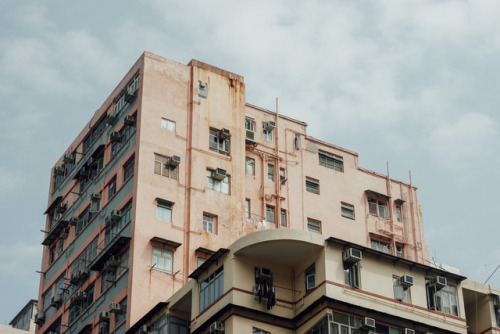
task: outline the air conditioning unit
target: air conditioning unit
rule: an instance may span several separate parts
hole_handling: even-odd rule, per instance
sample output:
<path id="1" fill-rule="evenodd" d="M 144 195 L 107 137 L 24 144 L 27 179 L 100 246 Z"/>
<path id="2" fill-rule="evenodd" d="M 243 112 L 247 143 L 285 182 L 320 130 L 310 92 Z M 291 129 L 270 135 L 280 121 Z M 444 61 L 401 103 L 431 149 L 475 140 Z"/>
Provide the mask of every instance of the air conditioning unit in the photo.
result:
<path id="1" fill-rule="evenodd" d="M 135 120 L 134 116 L 130 115 L 127 115 L 124 120 L 124 124 L 126 125 L 133 126 L 135 124 Z"/>
<path id="2" fill-rule="evenodd" d="M 88 278 L 90 274 L 89 269 L 90 268 L 85 267 L 79 270 L 79 280 L 84 280 Z"/>
<path id="3" fill-rule="evenodd" d="M 70 229 L 68 228 L 64 228 L 61 233 L 60 236 L 61 239 L 66 239 L 68 237 Z"/>
<path id="4" fill-rule="evenodd" d="M 120 265 L 121 261 L 119 256 L 114 255 L 109 258 L 107 262 L 111 265 L 116 267 Z"/>
<path id="5" fill-rule="evenodd" d="M 65 168 L 62 166 L 58 166 L 54 167 L 54 174 L 57 175 L 64 175 L 65 173 Z"/>
<path id="6" fill-rule="evenodd" d="M 90 168 L 87 166 L 83 166 L 80 170 L 80 175 L 83 176 L 88 176 L 90 172 Z"/>
<path id="7" fill-rule="evenodd" d="M 62 295 L 60 293 L 56 293 L 51 299 L 51 306 L 57 307 L 56 308 L 60 306 L 62 302 Z"/>
<path id="8" fill-rule="evenodd" d="M 43 311 L 42 310 L 38 310 L 37 315 L 36 313 L 34 322 L 38 325 L 42 324 L 45 319 L 45 316 Z"/>
<path id="9" fill-rule="evenodd" d="M 409 328 L 405 328 L 402 330 L 402 334 L 415 334 L 415 330 Z"/>
<path id="10" fill-rule="evenodd" d="M 248 141 L 252 143 L 256 143 L 257 141 L 256 137 L 256 133 L 255 132 L 250 130 L 246 130 L 246 141 Z"/>
<path id="11" fill-rule="evenodd" d="M 112 313 L 120 313 L 121 311 L 121 305 L 118 303 L 111 303 L 109 306 L 109 312 Z"/>
<path id="12" fill-rule="evenodd" d="M 215 322 L 210 325 L 210 333 L 223 333 L 224 331 L 224 325 L 223 323 Z"/>
<path id="13" fill-rule="evenodd" d="M 437 290 L 439 290 L 447 286 L 447 278 L 443 276 L 436 276 L 433 282 L 435 285 Z"/>
<path id="14" fill-rule="evenodd" d="M 67 209 L 67 203 L 60 203 L 57 208 L 57 212 L 60 213 L 64 213 Z"/>
<path id="15" fill-rule="evenodd" d="M 343 261 L 347 262 L 351 262 L 354 263 L 360 261 L 362 258 L 362 253 L 360 250 L 353 248 L 347 248 L 343 253 Z"/>
<path id="16" fill-rule="evenodd" d="M 178 166 L 180 164 L 181 160 L 182 159 L 178 156 L 174 155 L 169 158 L 168 163 L 171 166 Z"/>
<path id="17" fill-rule="evenodd" d="M 122 218 L 123 214 L 120 210 L 112 210 L 110 214 L 109 219 L 111 222 L 112 223 L 116 223 Z"/>
<path id="18" fill-rule="evenodd" d="M 110 136 L 111 143 L 112 142 L 120 142 L 122 137 L 122 136 L 119 132 L 115 131 L 113 131 Z"/>
<path id="19" fill-rule="evenodd" d="M 404 274 L 406 275 L 401 276 L 399 279 L 400 284 L 405 288 L 408 288 L 412 286 L 414 282 L 414 278 L 412 276 L 408 275 Z"/>
<path id="20" fill-rule="evenodd" d="M 259 281 L 265 280 L 271 278 L 272 276 L 271 270 L 266 268 L 260 267 L 256 267 L 255 270 L 255 279 Z"/>
<path id="21" fill-rule="evenodd" d="M 91 201 L 97 201 L 101 200 L 101 194 L 99 193 L 93 193 L 91 196 Z"/>
<path id="22" fill-rule="evenodd" d="M 85 291 L 80 291 L 76 292 L 73 298 L 74 301 L 85 301 L 87 298 L 87 292 Z"/>
<path id="23" fill-rule="evenodd" d="M 212 172 L 212 178 L 218 180 L 223 180 L 226 176 L 226 170 L 219 168 L 216 169 L 216 170 Z"/>
<path id="24" fill-rule="evenodd" d="M 116 122 L 117 118 L 117 114 L 113 113 L 110 113 L 107 117 L 106 119 L 106 123 L 112 125 Z"/>
<path id="25" fill-rule="evenodd" d="M 362 319 L 361 320 L 361 329 L 368 330 L 376 329 L 375 328 L 375 320 L 372 318 L 366 317 Z"/>
<path id="26" fill-rule="evenodd" d="M 109 320 L 110 316 L 110 313 L 105 311 L 104 311 L 99 314 L 99 322 L 106 320 Z"/>
<path id="27" fill-rule="evenodd" d="M 127 103 L 130 103 L 134 100 L 136 95 L 135 96 L 136 91 L 132 87 L 128 87 L 125 94 L 124 98 Z"/>
<path id="28" fill-rule="evenodd" d="M 78 217 L 71 217 L 69 221 L 69 224 L 72 226 L 76 226 L 80 220 L 80 218 Z"/>
<path id="29" fill-rule="evenodd" d="M 230 130 L 225 128 L 222 128 L 220 131 L 220 138 L 225 139 L 229 138 L 231 135 Z"/>
<path id="30" fill-rule="evenodd" d="M 73 154 L 65 154 L 63 158 L 63 161 L 66 163 L 73 163 L 75 162 L 75 158 Z"/>
<path id="31" fill-rule="evenodd" d="M 272 131 L 276 127 L 276 123 L 273 121 L 269 121 L 265 123 L 265 129 L 268 131 Z"/>

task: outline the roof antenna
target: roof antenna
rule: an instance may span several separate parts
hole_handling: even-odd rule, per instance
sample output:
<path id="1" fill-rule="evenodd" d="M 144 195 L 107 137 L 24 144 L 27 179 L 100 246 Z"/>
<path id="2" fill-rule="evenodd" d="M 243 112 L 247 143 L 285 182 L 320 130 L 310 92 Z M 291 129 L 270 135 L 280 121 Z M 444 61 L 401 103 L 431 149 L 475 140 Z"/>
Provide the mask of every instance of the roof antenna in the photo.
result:
<path id="1" fill-rule="evenodd" d="M 500 264 L 499 264 L 489 277 L 487 279 L 484 283 L 485 285 L 488 281 L 499 268 L 500 266 Z"/>

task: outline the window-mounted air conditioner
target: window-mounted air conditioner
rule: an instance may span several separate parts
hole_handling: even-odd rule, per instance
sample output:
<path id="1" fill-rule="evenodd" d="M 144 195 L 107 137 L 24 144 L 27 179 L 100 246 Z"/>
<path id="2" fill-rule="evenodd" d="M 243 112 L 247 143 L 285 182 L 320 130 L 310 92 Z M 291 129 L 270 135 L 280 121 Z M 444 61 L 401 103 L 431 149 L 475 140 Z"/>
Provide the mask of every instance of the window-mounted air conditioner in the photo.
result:
<path id="1" fill-rule="evenodd" d="M 121 305 L 118 303 L 111 303 L 109 306 L 109 312 L 112 313 L 120 313 L 121 311 Z"/>
<path id="2" fill-rule="evenodd" d="M 447 286 L 447 278 L 443 276 L 436 276 L 433 281 L 433 282 L 438 290 L 443 288 Z"/>
<path id="3" fill-rule="evenodd" d="M 175 155 L 171 156 L 168 160 L 168 164 L 171 166 L 175 166 L 174 167 L 179 165 L 181 161 L 181 158 L 179 156 Z"/>
<path id="4" fill-rule="evenodd" d="M 98 163 L 97 159 L 93 157 L 90 157 L 87 161 L 87 165 L 91 167 L 96 167 Z"/>
<path id="5" fill-rule="evenodd" d="M 226 176 L 226 170 L 219 168 L 218 168 L 212 172 L 212 178 L 218 180 L 223 180 Z"/>
<path id="6" fill-rule="evenodd" d="M 57 208 L 57 212 L 60 213 L 64 213 L 67 209 L 67 203 L 60 203 Z"/>
<path id="7" fill-rule="evenodd" d="M 412 286 L 414 282 L 414 278 L 412 276 L 408 275 L 404 274 L 406 275 L 401 276 L 399 279 L 400 284 L 405 288 L 408 288 Z"/>
<path id="8" fill-rule="evenodd" d="M 63 161 L 66 163 L 73 163 L 75 162 L 75 158 L 73 154 L 65 154 L 63 158 Z"/>
<path id="9" fill-rule="evenodd" d="M 220 138 L 225 139 L 229 138 L 231 135 L 230 130 L 225 128 L 222 128 L 220 131 L 220 135 L 219 133 Z"/>
<path id="10" fill-rule="evenodd" d="M 61 239 L 66 239 L 68 237 L 69 233 L 69 228 L 64 228 L 61 233 L 60 236 Z"/>
<path id="11" fill-rule="evenodd" d="M 117 131 L 113 131 L 110 136 L 111 143 L 112 142 L 120 142 L 122 137 L 122 135 Z"/>
<path id="12" fill-rule="evenodd" d="M 210 325 L 210 333 L 223 333 L 224 331 L 224 324 L 219 322 L 215 322 Z"/>
<path id="13" fill-rule="evenodd" d="M 54 174 L 57 175 L 64 175 L 65 173 L 65 168 L 62 166 L 56 166 L 54 169 Z"/>
<path id="14" fill-rule="evenodd" d="M 362 253 L 360 250 L 353 248 L 347 248 L 343 253 L 343 261 L 347 262 L 351 262 L 354 263 L 360 261 L 362 258 Z"/>
<path id="15" fill-rule="evenodd" d="M 116 122 L 117 118 L 117 114 L 113 112 L 109 114 L 108 114 L 106 118 L 106 123 L 110 125 L 112 125 Z"/>
<path id="16" fill-rule="evenodd" d="M 92 194 L 91 195 L 91 201 L 100 201 L 101 199 L 101 194 L 99 193 L 94 193 Z"/>
<path id="17" fill-rule="evenodd" d="M 257 141 L 256 137 L 256 133 L 255 132 L 250 130 L 246 130 L 246 141 L 253 143 L 256 143 Z"/>
<path id="18" fill-rule="evenodd" d="M 135 99 L 136 95 L 136 90 L 134 88 L 130 87 L 128 87 L 125 93 L 125 94 L 124 98 L 127 103 L 130 103 Z"/>
<path id="19" fill-rule="evenodd" d="M 141 326 L 140 330 L 140 334 L 147 334 L 151 332 L 152 332 L 152 327 L 147 325 L 142 325 L 144 326 Z"/>
<path id="20" fill-rule="evenodd" d="M 77 271 L 73 271 L 70 276 L 70 283 L 74 285 L 76 285 L 80 280 L 79 272 Z"/>
<path id="21" fill-rule="evenodd" d="M 415 334 L 415 330 L 408 328 L 404 328 L 402 332 L 402 334 Z"/>
<path id="22" fill-rule="evenodd" d="M 88 176 L 90 173 L 90 168 L 87 166 L 83 166 L 80 170 L 80 172 L 79 172 L 81 176 Z"/>
<path id="23" fill-rule="evenodd" d="M 112 223 L 116 223 L 122 218 L 123 214 L 120 210 L 112 210 L 110 214 L 109 219 Z"/>
<path id="24" fill-rule="evenodd" d="M 78 217 L 71 217 L 69 221 L 69 224 L 72 226 L 76 226 L 80 220 L 80 218 Z"/>
<path id="25" fill-rule="evenodd" d="M 74 301 L 78 302 L 85 301 L 87 298 L 87 292 L 83 291 L 79 291 L 77 292 L 76 292 L 73 298 Z"/>
<path id="26" fill-rule="evenodd" d="M 265 123 L 265 129 L 268 131 L 272 131 L 276 127 L 276 123 L 273 121 L 269 121 Z"/>
<path id="27" fill-rule="evenodd" d="M 272 274 L 270 270 L 270 269 L 265 268 L 261 267 L 256 267 L 255 272 L 255 276 L 256 280 L 260 280 L 258 281 L 265 280 L 271 278 Z"/>
<path id="28" fill-rule="evenodd" d="M 130 115 L 127 115 L 124 120 L 124 124 L 129 126 L 133 126 L 135 124 L 135 120 L 134 116 Z"/>
<path id="29" fill-rule="evenodd" d="M 88 278 L 90 274 L 89 269 L 90 268 L 85 267 L 79 270 L 79 280 L 84 280 Z"/>
<path id="30" fill-rule="evenodd" d="M 375 328 L 375 320 L 372 318 L 366 317 L 362 319 L 361 320 L 361 328 L 365 330 L 371 330 Z"/>
<path id="31" fill-rule="evenodd" d="M 109 320 L 110 316 L 110 313 L 105 311 L 104 311 L 99 314 L 99 322 L 107 320 Z"/>
<path id="32" fill-rule="evenodd" d="M 51 306 L 56 307 L 56 308 L 60 306 L 62 301 L 62 297 L 60 293 L 58 293 L 52 297 L 51 300 Z"/>
<path id="33" fill-rule="evenodd" d="M 40 325 L 45 320 L 45 316 L 44 311 L 40 310 L 39 309 L 36 315 L 35 314 L 35 318 L 34 322 L 38 325 Z"/>

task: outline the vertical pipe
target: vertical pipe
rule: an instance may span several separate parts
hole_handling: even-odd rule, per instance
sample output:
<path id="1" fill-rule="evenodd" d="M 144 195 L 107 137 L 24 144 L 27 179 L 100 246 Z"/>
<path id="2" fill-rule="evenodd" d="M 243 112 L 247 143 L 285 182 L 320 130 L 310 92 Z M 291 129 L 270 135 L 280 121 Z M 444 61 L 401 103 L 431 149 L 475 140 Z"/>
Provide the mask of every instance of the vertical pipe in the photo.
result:
<path id="1" fill-rule="evenodd" d="M 279 104 L 278 97 L 276 97 L 276 109 L 275 120 L 276 126 L 275 130 L 276 134 L 275 148 L 276 164 L 277 177 L 275 183 L 275 193 L 277 194 L 276 199 L 276 210 L 275 217 L 277 217 L 276 222 L 276 228 L 281 228 L 281 201 L 280 170 L 279 147 Z"/>
<path id="2" fill-rule="evenodd" d="M 415 218 L 413 194 L 412 175 L 410 169 L 409 173 L 410 183 L 410 191 L 409 195 L 410 204 L 411 218 L 413 234 L 414 251 L 415 255 L 415 261 L 418 262 L 418 257 L 417 242 L 416 233 Z"/>

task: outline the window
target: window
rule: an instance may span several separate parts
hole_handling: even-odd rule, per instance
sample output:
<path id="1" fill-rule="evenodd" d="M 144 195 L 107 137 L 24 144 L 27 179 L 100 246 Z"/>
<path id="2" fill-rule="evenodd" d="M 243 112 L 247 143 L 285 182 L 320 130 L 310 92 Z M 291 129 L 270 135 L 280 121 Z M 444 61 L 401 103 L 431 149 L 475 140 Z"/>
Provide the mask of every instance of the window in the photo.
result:
<path id="1" fill-rule="evenodd" d="M 320 166 L 322 166 L 341 172 L 343 172 L 343 158 L 332 154 L 320 151 L 319 154 L 319 162 Z"/>
<path id="2" fill-rule="evenodd" d="M 410 304 L 409 288 L 404 287 L 400 282 L 400 277 L 393 276 L 394 297 L 397 300 L 402 301 Z"/>
<path id="3" fill-rule="evenodd" d="M 161 118 L 161 128 L 164 129 L 169 130 L 167 131 L 175 132 L 176 126 L 176 122 L 163 118 Z"/>
<path id="4" fill-rule="evenodd" d="M 116 176 L 114 176 L 112 180 L 110 182 L 108 186 L 108 202 L 116 193 Z"/>
<path id="5" fill-rule="evenodd" d="M 153 246 L 152 249 L 152 268 L 157 270 L 162 271 L 169 273 L 172 273 L 173 267 L 173 252 L 170 250 L 157 247 Z"/>
<path id="6" fill-rule="evenodd" d="M 65 289 L 65 284 L 66 280 L 65 277 L 65 273 L 63 273 L 57 280 L 55 284 L 55 294 L 60 294 L 62 297 Z"/>
<path id="7" fill-rule="evenodd" d="M 209 149 L 212 151 L 225 155 L 229 155 L 230 153 L 230 135 L 221 130 L 211 129 L 210 128 L 209 143 Z"/>
<path id="8" fill-rule="evenodd" d="M 362 324 L 361 318 L 359 318 L 345 314 L 333 312 L 333 321 L 330 321 L 330 316 L 326 316 L 318 323 L 308 331 L 307 330 L 306 334 L 325 334 L 329 333 L 334 334 L 358 334 L 361 332 L 360 328 Z M 385 334 L 399 334 L 399 329 L 395 332 L 385 332 L 379 331 L 378 323 L 376 333 Z"/>
<path id="9" fill-rule="evenodd" d="M 126 320 L 127 312 L 127 299 L 126 297 L 119 303 L 120 305 L 120 311 L 116 313 L 115 314 L 115 328 L 119 326 L 120 324 Z"/>
<path id="10" fill-rule="evenodd" d="M 132 115 L 132 122 L 125 123 L 123 127 L 119 130 L 111 133 L 110 139 L 112 143 L 111 148 L 111 156 L 113 157 L 121 148 L 125 144 L 135 131 L 135 121 L 136 115 Z"/>
<path id="11" fill-rule="evenodd" d="M 52 293 L 52 287 L 50 287 L 48 291 L 44 294 L 42 298 L 43 298 L 43 310 L 47 310 L 51 303 Z"/>
<path id="12" fill-rule="evenodd" d="M 274 208 L 273 206 L 267 205 L 266 206 L 266 221 L 270 223 L 274 223 L 275 221 L 274 214 L 275 216 Z"/>
<path id="13" fill-rule="evenodd" d="M 249 131 L 255 132 L 255 121 L 251 119 L 247 118 L 245 118 L 245 128 L 248 132 Z"/>
<path id="14" fill-rule="evenodd" d="M 206 279 L 200 283 L 200 306 L 199 311 L 201 312 L 214 303 L 218 299 L 222 296 L 223 292 L 223 267 L 221 267 L 218 269 Z"/>
<path id="15" fill-rule="evenodd" d="M 391 254 L 390 244 L 388 243 L 377 240 L 372 239 L 371 242 L 371 248 L 384 253 Z"/>
<path id="16" fill-rule="evenodd" d="M 157 218 L 164 221 L 171 222 L 172 220 L 172 203 L 164 200 L 158 199 L 157 202 Z"/>
<path id="17" fill-rule="evenodd" d="M 49 258 L 49 264 L 51 264 L 55 261 L 56 255 L 56 247 L 54 246 L 50 248 L 49 253 L 50 251 Z"/>
<path id="18" fill-rule="evenodd" d="M 385 200 L 378 200 L 374 198 L 370 197 L 368 197 L 368 201 L 369 213 L 370 215 L 377 216 L 384 219 L 388 219 L 387 201 Z"/>
<path id="19" fill-rule="evenodd" d="M 101 278 L 101 294 L 105 292 L 108 288 L 114 284 L 116 279 L 116 271 L 111 271 L 105 270 L 107 271 L 103 271 Z"/>
<path id="20" fill-rule="evenodd" d="M 199 81 L 198 84 L 198 96 L 203 98 L 207 98 L 207 83 L 205 82 Z"/>
<path id="21" fill-rule="evenodd" d="M 197 257 L 197 267 L 200 267 L 205 261 L 206 263 L 206 259 L 202 257 Z"/>
<path id="22" fill-rule="evenodd" d="M 428 307 L 429 309 L 437 311 L 456 316 L 458 316 L 458 310 L 457 291 L 455 286 L 447 285 L 440 289 L 434 283 L 432 279 L 426 279 L 426 284 Z"/>
<path id="23" fill-rule="evenodd" d="M 67 322 L 71 323 L 79 316 L 84 313 L 89 306 L 94 302 L 94 285 L 91 285 L 90 287 L 85 290 L 86 294 L 86 298 L 82 301 L 74 303 L 71 303 L 69 313 L 69 321 Z"/>
<path id="24" fill-rule="evenodd" d="M 130 201 L 120 210 L 122 214 L 121 218 L 119 218 L 119 220 L 113 224 L 107 224 L 105 234 L 105 243 L 107 244 L 112 240 L 113 240 L 115 236 L 119 234 L 120 232 L 131 220 L 132 214 L 131 216 L 132 210 L 132 202 Z"/>
<path id="25" fill-rule="evenodd" d="M 133 175 L 134 171 L 135 158 L 133 156 L 124 166 L 124 181 L 128 180 L 132 175 Z"/>
<path id="26" fill-rule="evenodd" d="M 299 134 L 295 134 L 294 139 L 294 147 L 296 150 L 300 150 L 300 136 Z"/>
<path id="27" fill-rule="evenodd" d="M 359 276 L 359 267 L 358 262 L 353 262 L 355 263 L 345 261 L 343 264 L 344 272 L 344 280 L 345 284 L 353 288 L 355 288 L 359 289 L 360 285 Z"/>
<path id="28" fill-rule="evenodd" d="M 62 253 L 64 249 L 64 239 L 60 239 L 57 244 L 57 251 L 58 255 L 62 254 Z"/>
<path id="29" fill-rule="evenodd" d="M 308 177 L 306 177 L 306 190 L 309 192 L 316 193 L 314 194 L 319 194 L 319 181 Z"/>
<path id="30" fill-rule="evenodd" d="M 281 214 L 280 219 L 281 225 L 282 227 L 286 227 L 287 225 L 286 216 L 286 212 L 285 210 L 281 210 Z"/>
<path id="31" fill-rule="evenodd" d="M 396 207 L 396 214 L 397 222 L 400 223 L 402 222 L 402 212 L 401 207 L 402 206 L 398 205 Z"/>
<path id="32" fill-rule="evenodd" d="M 310 219 L 308 219 L 307 222 L 308 230 L 312 232 L 319 233 L 321 233 L 321 222 L 316 220 Z"/>
<path id="33" fill-rule="evenodd" d="M 98 334 L 109 334 L 110 332 L 110 323 L 109 319 L 105 319 L 100 321 L 98 326 Z"/>
<path id="34" fill-rule="evenodd" d="M 245 202 L 245 217 L 247 220 L 250 219 L 251 212 L 250 209 L 250 199 L 246 199 Z"/>
<path id="35" fill-rule="evenodd" d="M 246 158 L 246 163 L 245 168 L 246 174 L 255 175 L 255 159 L 247 157 Z"/>
<path id="36" fill-rule="evenodd" d="M 270 181 L 274 181 L 274 165 L 270 164 L 268 164 L 268 180 Z"/>
<path id="37" fill-rule="evenodd" d="M 216 217 L 212 215 L 207 214 L 203 214 L 203 231 L 205 232 L 214 233 L 215 229 L 214 230 L 214 225 L 216 222 Z"/>
<path id="38" fill-rule="evenodd" d="M 79 234 L 92 220 L 96 215 L 96 213 L 95 213 L 90 210 L 90 206 L 88 206 L 80 215 L 76 227 L 76 234 Z"/>
<path id="39" fill-rule="evenodd" d="M 94 214 L 99 212 L 100 210 L 100 193 L 98 193 L 96 197 L 91 197 L 89 211 Z"/>
<path id="40" fill-rule="evenodd" d="M 85 153 L 92 145 L 101 135 L 104 131 L 106 127 L 106 123 L 107 117 L 103 117 L 97 124 L 96 126 L 92 127 L 92 128 L 89 135 L 84 139 L 83 144 L 83 152 Z"/>
<path id="41" fill-rule="evenodd" d="M 222 180 L 217 179 L 214 177 L 216 172 L 217 171 L 209 170 L 207 169 L 206 173 L 207 177 L 207 182 L 206 187 L 209 189 L 226 194 L 229 194 L 230 184 L 230 177 L 226 175 Z"/>
<path id="42" fill-rule="evenodd" d="M 315 278 L 316 274 L 315 268 L 315 264 L 314 264 L 309 267 L 309 268 L 305 270 L 305 289 L 306 293 L 308 292 L 316 287 L 316 282 Z"/>
<path id="43" fill-rule="evenodd" d="M 155 155 L 155 160 L 154 173 L 160 175 L 177 180 L 178 176 L 177 178 L 178 170 L 177 165 L 171 165 L 170 162 L 170 158 L 156 154 Z"/>
<path id="44" fill-rule="evenodd" d="M 268 331 L 266 331 L 259 328 L 253 327 L 252 328 L 252 334 L 272 334 Z"/>
<path id="45" fill-rule="evenodd" d="M 280 174 L 279 172 L 280 178 L 280 186 L 284 184 L 286 180 L 286 172 L 284 168 L 280 168 Z"/>
<path id="46" fill-rule="evenodd" d="M 396 256 L 402 258 L 404 257 L 404 247 L 401 245 L 396 245 Z"/>
<path id="47" fill-rule="evenodd" d="M 267 128 L 267 122 L 262 124 L 263 130 L 263 134 L 262 132 L 263 138 L 263 139 L 269 141 L 273 141 L 273 130 Z"/>
<path id="48" fill-rule="evenodd" d="M 356 219 L 355 218 L 354 206 L 350 204 L 344 203 L 341 202 L 341 215 L 344 217 L 352 219 Z"/>

